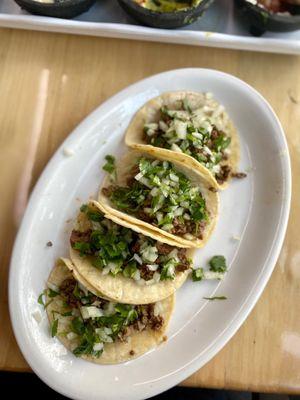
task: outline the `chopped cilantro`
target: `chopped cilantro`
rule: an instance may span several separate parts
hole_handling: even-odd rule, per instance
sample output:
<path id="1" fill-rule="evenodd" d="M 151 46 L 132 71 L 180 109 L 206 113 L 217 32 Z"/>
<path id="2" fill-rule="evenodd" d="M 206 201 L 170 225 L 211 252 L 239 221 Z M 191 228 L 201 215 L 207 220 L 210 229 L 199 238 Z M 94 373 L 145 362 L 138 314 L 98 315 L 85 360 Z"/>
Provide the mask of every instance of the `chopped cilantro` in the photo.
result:
<path id="1" fill-rule="evenodd" d="M 225 296 L 216 296 L 212 297 L 203 297 L 203 299 L 212 301 L 217 300 L 225 300 L 228 298 Z"/>
<path id="2" fill-rule="evenodd" d="M 58 319 L 56 319 L 52 322 L 51 331 L 51 336 L 53 337 L 57 335 L 58 323 Z"/>
<path id="3" fill-rule="evenodd" d="M 225 257 L 221 255 L 217 255 L 213 257 L 212 258 L 209 262 L 210 268 L 211 271 L 218 272 L 225 272 L 227 269 Z"/>
<path id="4" fill-rule="evenodd" d="M 198 269 L 193 269 L 192 274 L 192 280 L 195 281 L 201 281 L 203 278 L 204 277 L 203 268 L 196 268 Z"/>
<path id="5" fill-rule="evenodd" d="M 49 298 L 53 298 L 57 296 L 58 294 L 59 296 L 59 293 L 50 288 L 48 288 L 48 296 Z"/>
<path id="6" fill-rule="evenodd" d="M 46 292 L 46 290 L 45 290 L 39 295 L 38 300 L 38 304 L 41 304 L 39 305 L 45 306 L 44 299 Z"/>
<path id="7" fill-rule="evenodd" d="M 114 180 L 116 179 L 116 175 L 115 158 L 111 155 L 106 155 L 105 158 L 106 162 L 103 167 L 103 170 L 109 173 L 112 179 Z"/>
<path id="8" fill-rule="evenodd" d="M 79 317 L 75 317 L 72 321 L 72 328 L 75 333 L 79 335 L 82 335 L 84 333 L 84 329 L 85 330 L 83 321 Z"/>
<path id="9" fill-rule="evenodd" d="M 136 273 L 137 269 L 137 263 L 135 261 L 131 261 L 131 262 L 127 264 L 123 271 L 123 275 L 128 278 L 132 278 L 135 273 Z"/>

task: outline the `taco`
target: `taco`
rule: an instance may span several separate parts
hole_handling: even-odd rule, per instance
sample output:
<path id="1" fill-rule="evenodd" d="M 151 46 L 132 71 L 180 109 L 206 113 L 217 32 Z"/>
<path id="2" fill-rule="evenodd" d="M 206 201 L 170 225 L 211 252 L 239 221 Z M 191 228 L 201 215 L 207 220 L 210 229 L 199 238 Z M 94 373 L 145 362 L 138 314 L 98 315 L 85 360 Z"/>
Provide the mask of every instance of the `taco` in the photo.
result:
<path id="1" fill-rule="evenodd" d="M 175 159 L 171 163 L 158 153 L 156 148 L 150 147 L 148 154 L 134 150 L 127 153 L 123 159 L 119 162 L 106 178 L 99 193 L 99 201 L 109 214 L 126 221 L 132 225 L 138 227 L 144 233 L 169 244 L 182 247 L 203 247 L 214 229 L 218 215 L 219 198 L 213 177 L 209 174 L 207 169 L 201 165 L 196 169 L 189 168 L 189 161 L 185 159 L 181 161 Z"/>
<path id="2" fill-rule="evenodd" d="M 137 305 L 121 304 L 100 298 L 95 292 L 91 292 L 75 279 L 72 273 L 65 264 L 63 260 L 59 260 L 49 276 L 46 293 L 46 309 L 51 328 L 51 334 L 56 337 L 76 356 L 98 364 L 114 364 L 130 360 L 139 356 L 156 346 L 164 340 L 166 330 L 174 305 L 174 299 L 173 295 L 162 301 L 146 305 Z"/>
<path id="3" fill-rule="evenodd" d="M 219 188 L 225 188 L 231 176 L 242 175 L 236 173 L 239 157 L 239 142 L 237 133 L 232 122 L 223 107 L 213 98 L 211 93 L 202 93 L 183 91 L 165 93 L 147 102 L 134 116 L 126 132 L 125 141 L 128 146 L 144 151 L 148 151 L 153 147 L 157 148 L 158 153 L 163 155 L 169 160 L 188 160 L 190 167 L 196 169 L 201 165 L 208 169 Z"/>
<path id="4" fill-rule="evenodd" d="M 132 229 L 130 224 L 112 215 L 107 215 L 102 207 L 94 201 L 82 206 L 75 225 L 70 237 L 70 257 L 74 266 L 75 277 L 86 286 L 93 288 L 107 298 L 123 303 L 142 304 L 152 303 L 170 296 L 184 283 L 192 267 L 192 260 L 193 250 L 169 245 L 145 235 L 137 228 Z"/>

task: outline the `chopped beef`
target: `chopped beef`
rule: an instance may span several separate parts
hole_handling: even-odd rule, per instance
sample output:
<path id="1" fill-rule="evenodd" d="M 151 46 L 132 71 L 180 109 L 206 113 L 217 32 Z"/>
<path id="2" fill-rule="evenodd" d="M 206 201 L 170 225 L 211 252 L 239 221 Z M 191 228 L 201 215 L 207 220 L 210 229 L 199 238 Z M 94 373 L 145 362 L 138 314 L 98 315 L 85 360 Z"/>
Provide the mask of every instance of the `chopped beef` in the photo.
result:
<path id="1" fill-rule="evenodd" d="M 130 176 L 126 179 L 126 183 L 128 187 L 132 187 L 136 181 L 134 176 Z"/>
<path id="2" fill-rule="evenodd" d="M 181 235 L 185 235 L 183 234 L 187 233 L 187 223 L 182 222 L 177 218 L 175 217 L 173 221 L 173 229 L 171 231 L 172 234 Z"/>
<path id="3" fill-rule="evenodd" d="M 231 172 L 231 168 L 227 165 L 222 165 L 221 168 L 220 172 L 216 175 L 216 179 L 220 185 L 221 184 L 224 183 L 228 178 Z"/>
<path id="4" fill-rule="evenodd" d="M 228 159 L 228 154 L 224 151 L 222 151 L 222 160 L 227 161 Z"/>
<path id="5" fill-rule="evenodd" d="M 76 280 L 72 278 L 68 278 L 64 280 L 60 286 L 60 293 L 61 297 L 65 300 L 68 305 L 72 307 L 76 307 L 80 305 L 80 301 L 74 296 L 74 290 L 77 284 Z"/>
<path id="6" fill-rule="evenodd" d="M 202 221 L 198 224 L 197 237 L 200 238 L 201 240 L 203 239 L 203 235 L 206 225 L 206 221 Z"/>
<path id="7" fill-rule="evenodd" d="M 209 191 L 214 192 L 212 193 L 216 193 L 218 190 L 217 189 L 213 187 L 209 187 Z"/>
<path id="8" fill-rule="evenodd" d="M 159 254 L 163 255 L 167 255 L 176 247 L 171 246 L 167 244 L 157 242 L 156 244 L 156 248 L 157 248 Z"/>
<path id="9" fill-rule="evenodd" d="M 248 176 L 246 175 L 248 174 L 241 172 L 237 172 L 235 173 L 231 173 L 231 175 L 233 178 L 242 179 Z"/>
<path id="10" fill-rule="evenodd" d="M 177 265 L 176 268 L 176 272 L 183 272 L 190 268 L 190 267 L 189 263 L 181 263 Z"/>
<path id="11" fill-rule="evenodd" d="M 137 240 L 130 245 L 130 249 L 132 253 L 138 253 L 140 250 L 140 244 L 138 240 Z"/>
<path id="12" fill-rule="evenodd" d="M 190 264 L 186 256 L 186 249 L 184 248 L 180 248 L 178 251 L 177 255 L 180 261 L 180 262 L 176 267 L 176 272 L 182 272 L 190 268 Z"/>
<path id="13" fill-rule="evenodd" d="M 164 322 L 163 317 L 159 315 L 157 316 L 155 316 L 153 315 L 150 320 L 150 325 L 151 329 L 156 330 L 160 330 L 162 327 Z"/>
<path id="14" fill-rule="evenodd" d="M 214 126 L 211 132 L 211 137 L 213 140 L 218 138 L 220 136 L 221 132 L 219 131 L 217 131 L 219 130 L 215 127 Z"/>
<path id="15" fill-rule="evenodd" d="M 110 186 L 102 188 L 102 190 L 101 190 L 104 196 L 109 197 L 107 198 L 111 197 L 111 196 L 115 189 L 115 186 L 111 185 Z"/>
<path id="16" fill-rule="evenodd" d="M 147 280 L 151 280 L 153 278 L 154 272 L 155 271 L 152 271 L 148 268 L 146 264 L 143 264 L 140 268 L 140 274 L 141 278 L 147 281 Z"/>
<path id="17" fill-rule="evenodd" d="M 138 320 L 133 324 L 133 328 L 139 331 L 143 331 L 145 329 L 146 325 L 144 324 L 139 320 Z"/>
<path id="18" fill-rule="evenodd" d="M 134 324 L 134 328 L 140 331 L 144 329 L 149 326 L 151 329 L 155 330 L 159 330 L 163 326 L 164 320 L 160 315 L 154 315 L 154 304 L 152 303 L 153 304 L 148 304 L 143 306 L 139 306 L 138 308 L 139 312 L 139 318 Z"/>
<path id="19" fill-rule="evenodd" d="M 187 252 L 186 248 L 182 248 L 178 249 L 177 255 L 180 261 L 185 263 L 187 261 L 186 254 L 186 250 Z"/>
<path id="20" fill-rule="evenodd" d="M 75 243 L 80 242 L 89 242 L 92 231 L 91 229 L 88 230 L 83 232 L 76 230 L 72 230 L 70 241 L 70 242 L 73 247 Z"/>
<path id="21" fill-rule="evenodd" d="M 152 217 L 148 214 L 143 211 L 144 210 L 139 210 L 138 213 L 138 217 L 145 222 L 152 223 Z"/>

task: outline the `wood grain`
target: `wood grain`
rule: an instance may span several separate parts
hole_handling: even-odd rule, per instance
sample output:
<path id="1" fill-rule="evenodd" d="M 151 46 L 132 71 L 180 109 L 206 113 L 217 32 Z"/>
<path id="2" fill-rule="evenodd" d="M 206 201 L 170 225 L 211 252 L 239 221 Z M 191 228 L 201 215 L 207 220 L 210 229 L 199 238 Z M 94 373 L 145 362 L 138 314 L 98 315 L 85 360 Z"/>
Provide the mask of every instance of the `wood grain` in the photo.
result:
<path id="1" fill-rule="evenodd" d="M 161 44 L 11 30 L 0 30 L 0 139 L 1 183 L 0 246 L 1 267 L 0 274 L 0 368 L 6 370 L 25 371 L 29 369 L 16 344 L 9 321 L 7 301 L 7 277 L 12 246 L 18 225 L 32 187 L 54 151 L 75 126 L 100 103 L 121 89 L 138 80 L 158 72 L 181 67 L 204 67 L 218 69 L 235 75 L 249 83 L 261 92 L 273 106 L 285 128 L 291 154 L 293 173 L 293 197 L 290 221 L 287 236 L 277 266 L 267 287 L 255 308 L 242 327 L 230 342 L 213 360 L 183 383 L 184 385 L 272 392 L 300 393 L 300 249 L 299 245 L 300 193 L 300 73 L 300 57 Z"/>

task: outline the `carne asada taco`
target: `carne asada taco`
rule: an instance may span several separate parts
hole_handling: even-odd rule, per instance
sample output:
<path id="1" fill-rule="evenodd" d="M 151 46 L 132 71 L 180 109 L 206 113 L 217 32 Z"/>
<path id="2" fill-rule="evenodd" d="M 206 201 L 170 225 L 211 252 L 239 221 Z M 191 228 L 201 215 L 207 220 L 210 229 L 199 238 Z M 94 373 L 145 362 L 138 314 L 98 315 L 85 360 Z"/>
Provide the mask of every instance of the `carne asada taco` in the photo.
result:
<path id="1" fill-rule="evenodd" d="M 208 169 L 216 181 L 219 188 L 225 188 L 230 178 L 236 175 L 236 170 L 239 159 L 239 142 L 237 133 L 228 115 L 220 104 L 212 97 L 211 93 L 202 93 L 182 91 L 165 93 L 147 102 L 134 116 L 126 132 L 125 141 L 128 146 L 147 152 L 151 147 L 155 147 L 159 154 L 164 155 L 168 160 L 179 159 L 177 160 L 187 159 L 191 168 L 198 168 L 200 164 Z"/>
<path id="2" fill-rule="evenodd" d="M 162 301 L 146 305 L 137 305 L 121 304 L 103 299 L 93 292 L 91 292 L 75 279 L 72 273 L 61 259 L 51 272 L 48 281 L 48 288 L 46 292 L 46 308 L 51 328 L 52 337 L 57 336 L 64 346 L 76 356 L 98 364 L 113 364 L 123 362 L 138 357 L 163 341 L 165 333 L 174 305 L 174 299 L 173 295 Z"/>
<path id="3" fill-rule="evenodd" d="M 105 214 L 104 209 L 96 202 L 91 202 L 87 205 L 83 205 L 70 238 L 70 255 L 74 268 L 75 278 L 89 288 L 93 288 L 104 297 L 123 303 L 136 304 L 143 304 L 152 303 L 170 296 L 182 285 L 191 271 L 193 250 L 169 245 L 144 235 L 139 229 L 130 229 L 131 225 L 125 221 L 111 215 Z"/>
<path id="4" fill-rule="evenodd" d="M 132 225 L 140 228 L 141 232 L 172 245 L 182 247 L 203 247 L 214 229 L 218 215 L 219 200 L 214 179 L 207 169 L 201 165 L 196 169 L 190 169 L 188 159 L 167 161 L 162 155 L 157 153 L 156 148 L 152 147 L 145 153 L 134 150 L 126 154 L 124 158 L 111 171 L 104 181 L 99 193 L 99 201 L 108 214 L 126 221 Z M 112 164 L 112 157 L 109 156 Z"/>

